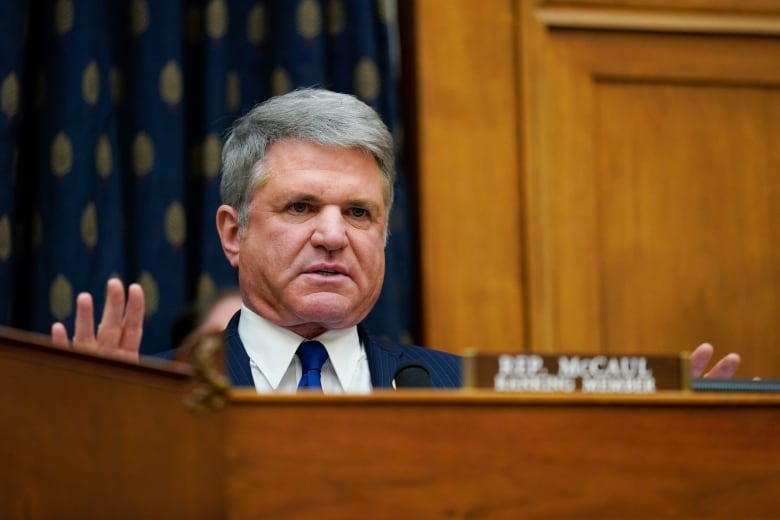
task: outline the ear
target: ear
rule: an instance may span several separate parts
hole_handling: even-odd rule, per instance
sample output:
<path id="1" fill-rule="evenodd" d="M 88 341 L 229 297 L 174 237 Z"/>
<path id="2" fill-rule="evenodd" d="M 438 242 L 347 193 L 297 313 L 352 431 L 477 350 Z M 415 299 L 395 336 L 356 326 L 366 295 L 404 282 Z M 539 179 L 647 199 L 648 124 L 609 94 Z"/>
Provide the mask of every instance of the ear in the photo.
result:
<path id="1" fill-rule="evenodd" d="M 237 210 L 231 206 L 222 204 L 218 209 L 216 215 L 216 222 L 217 228 L 224 254 L 231 266 L 237 268 L 239 263 L 240 241 L 239 232 L 239 223 Z"/>

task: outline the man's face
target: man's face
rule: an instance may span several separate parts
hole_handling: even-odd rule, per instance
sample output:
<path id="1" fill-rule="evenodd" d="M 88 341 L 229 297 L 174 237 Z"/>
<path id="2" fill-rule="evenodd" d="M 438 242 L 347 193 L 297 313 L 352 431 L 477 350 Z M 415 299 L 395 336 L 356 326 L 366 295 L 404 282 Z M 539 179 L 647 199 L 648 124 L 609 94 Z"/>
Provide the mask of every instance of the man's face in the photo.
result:
<path id="1" fill-rule="evenodd" d="M 380 293 L 384 275 L 385 260 L 384 253 L 385 210 L 380 169 L 371 155 L 352 149 L 328 148 L 293 139 L 273 143 L 266 156 L 266 166 L 270 174 L 266 182 L 254 194 L 246 227 L 238 242 L 238 253 L 230 262 L 239 268 L 239 279 L 244 300 L 252 310 L 268 319 L 305 337 L 312 337 L 328 329 L 343 328 L 357 324 L 367 315 Z"/>

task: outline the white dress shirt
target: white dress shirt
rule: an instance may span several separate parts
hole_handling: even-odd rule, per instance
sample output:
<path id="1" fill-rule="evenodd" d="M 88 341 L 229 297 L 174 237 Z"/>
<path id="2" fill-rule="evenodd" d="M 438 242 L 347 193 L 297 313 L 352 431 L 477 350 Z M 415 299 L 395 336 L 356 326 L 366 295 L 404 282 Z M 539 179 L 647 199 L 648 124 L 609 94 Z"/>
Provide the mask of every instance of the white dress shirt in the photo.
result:
<path id="1" fill-rule="evenodd" d="M 265 319 L 242 305 L 238 329 L 238 333 L 250 360 L 250 367 L 256 390 L 261 393 L 295 393 L 302 373 L 301 364 L 295 353 L 300 343 L 306 339 Z M 356 326 L 345 329 L 329 330 L 314 339 L 321 342 L 326 348 L 329 357 L 322 368 L 321 377 L 323 392 L 327 394 L 344 393 L 369 393 L 372 388 L 367 357 L 358 335 Z"/>

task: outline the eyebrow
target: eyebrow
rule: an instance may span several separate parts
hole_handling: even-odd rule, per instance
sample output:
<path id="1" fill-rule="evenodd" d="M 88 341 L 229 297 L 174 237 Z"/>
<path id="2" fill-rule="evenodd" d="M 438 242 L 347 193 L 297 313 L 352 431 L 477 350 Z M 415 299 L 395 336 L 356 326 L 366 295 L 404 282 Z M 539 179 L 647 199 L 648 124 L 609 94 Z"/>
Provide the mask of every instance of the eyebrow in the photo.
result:
<path id="1" fill-rule="evenodd" d="M 322 199 L 314 195 L 302 192 L 297 193 L 292 193 L 283 197 L 289 200 L 293 200 L 305 202 L 321 202 Z"/>
<path id="2" fill-rule="evenodd" d="M 367 199 L 355 198 L 346 200 L 346 205 L 352 207 L 352 206 L 365 208 L 374 211 L 379 211 L 381 206 L 378 204 Z M 310 193 L 301 192 L 291 194 L 286 198 L 289 200 L 293 200 L 302 202 L 323 203 L 323 199 Z"/>
<path id="3" fill-rule="evenodd" d="M 348 205 L 352 206 L 356 206 L 363 207 L 369 209 L 378 209 L 379 205 L 375 203 L 365 199 L 351 199 L 347 201 Z"/>

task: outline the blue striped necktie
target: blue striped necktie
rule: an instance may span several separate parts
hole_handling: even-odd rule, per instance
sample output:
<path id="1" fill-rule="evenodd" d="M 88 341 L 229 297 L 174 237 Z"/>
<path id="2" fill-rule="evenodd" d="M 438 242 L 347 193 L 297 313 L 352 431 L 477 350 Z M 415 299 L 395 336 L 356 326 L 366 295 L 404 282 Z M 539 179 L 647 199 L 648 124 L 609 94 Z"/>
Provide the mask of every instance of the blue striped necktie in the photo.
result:
<path id="1" fill-rule="evenodd" d="M 305 341 L 300 344 L 297 350 L 297 354 L 300 360 L 302 367 L 302 375 L 298 385 L 298 389 L 308 389 L 322 391 L 321 378 L 321 369 L 325 362 L 328 358 L 328 354 L 323 344 L 318 341 Z"/>

